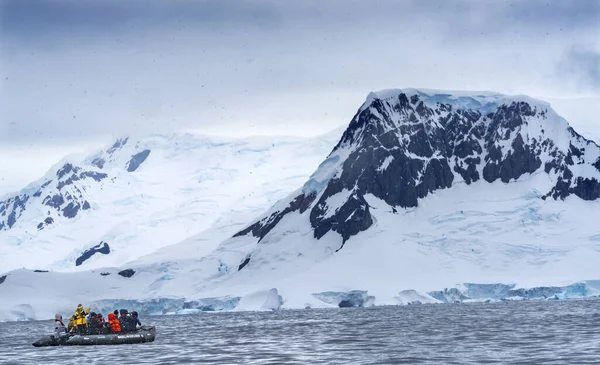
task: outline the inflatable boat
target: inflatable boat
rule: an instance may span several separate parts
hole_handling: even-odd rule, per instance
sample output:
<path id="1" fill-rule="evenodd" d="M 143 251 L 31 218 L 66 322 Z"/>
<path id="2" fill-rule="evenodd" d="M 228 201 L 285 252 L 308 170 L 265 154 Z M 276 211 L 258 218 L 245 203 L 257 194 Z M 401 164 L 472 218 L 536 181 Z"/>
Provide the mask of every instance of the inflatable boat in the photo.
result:
<path id="1" fill-rule="evenodd" d="M 151 326 L 141 326 L 138 330 L 131 332 L 89 335 L 83 334 L 68 335 L 68 336 L 58 338 L 54 336 L 45 336 L 36 341 L 32 345 L 36 347 L 53 346 L 64 346 L 87 345 L 106 345 L 129 344 L 153 342 L 156 334 L 155 327 Z"/>

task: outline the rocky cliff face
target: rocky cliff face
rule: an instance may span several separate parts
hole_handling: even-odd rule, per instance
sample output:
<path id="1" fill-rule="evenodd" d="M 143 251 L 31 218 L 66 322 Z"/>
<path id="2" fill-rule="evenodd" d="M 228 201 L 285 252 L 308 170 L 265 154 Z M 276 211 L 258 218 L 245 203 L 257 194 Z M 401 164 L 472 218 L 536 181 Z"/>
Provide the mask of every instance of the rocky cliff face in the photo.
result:
<path id="1" fill-rule="evenodd" d="M 580 136 L 546 103 L 526 97 L 512 97 L 490 93 L 465 94 L 408 89 L 371 93 L 350 123 L 336 147 L 297 196 L 293 197 L 287 207 L 275 210 L 266 217 L 236 235 L 252 234 L 262 240 L 287 213 L 309 211 L 310 222 L 317 240 L 330 231 L 338 232 L 345 242 L 354 235 L 369 228 L 374 222 L 365 196 L 370 194 L 386 202 L 393 210 L 418 206 L 419 199 L 439 189 L 449 188 L 456 183 L 472 184 L 479 181 L 509 183 L 535 173 L 546 173 L 555 185 L 542 198 L 563 199 L 573 194 L 584 200 L 594 200 L 600 197 L 600 149 L 597 144 Z"/>

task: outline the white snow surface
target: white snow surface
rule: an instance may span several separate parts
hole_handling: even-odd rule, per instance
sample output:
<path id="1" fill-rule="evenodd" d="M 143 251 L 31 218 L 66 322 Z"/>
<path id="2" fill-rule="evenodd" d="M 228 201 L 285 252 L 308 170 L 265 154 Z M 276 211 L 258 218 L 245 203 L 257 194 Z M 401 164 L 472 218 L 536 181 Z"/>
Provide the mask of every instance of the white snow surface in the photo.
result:
<path id="1" fill-rule="evenodd" d="M 74 273 L 35 273 L 29 270 L 11 271 L 0 288 L 0 320 L 32 318 L 50 318 L 57 311 L 72 310 L 73 303 L 128 300 L 149 301 L 156 298 L 186 301 L 207 298 L 243 298 L 236 310 L 263 310 L 277 307 L 273 288 L 281 298 L 281 308 L 333 307 L 315 297 L 314 293 L 362 290 L 374 297 L 374 305 L 393 305 L 411 302 L 432 303 L 427 293 L 468 282 L 484 284 L 502 283 L 514 284 L 516 288 L 530 288 L 538 286 L 559 286 L 600 278 L 600 236 L 596 223 L 600 210 L 600 202 L 584 201 L 574 196 L 562 201 L 540 200 L 540 191 L 545 191 L 550 181 L 546 174 L 537 174 L 510 184 L 478 182 L 470 186 L 459 184 L 424 198 L 418 208 L 400 210 L 396 213 L 385 203 L 371 196 L 368 200 L 376 223 L 372 228 L 355 236 L 338 253 L 333 252 L 342 244 L 340 235 L 329 233 L 319 241 L 313 238 L 307 212 L 289 214 L 258 245 L 251 235 L 227 239 L 210 253 L 195 248 L 212 237 L 223 237 L 219 230 L 207 231 L 192 239 L 162 250 L 164 254 L 149 255 L 127 265 L 137 271 L 130 279 L 115 274 L 122 268 L 106 268 Z M 239 272 L 238 267 L 249 254 L 251 262 Z M 101 272 L 111 273 L 102 277 Z"/>
<path id="2" fill-rule="evenodd" d="M 253 137 L 239 140 L 181 134 L 168 136 L 156 135 L 136 141 L 129 140 L 123 147 L 110 155 L 103 151 L 94 154 L 82 161 L 62 161 L 50 170 L 44 179 L 32 184 L 22 191 L 31 194 L 48 179 L 54 179 L 50 187 L 57 185 L 56 171 L 67 162 L 86 170 L 106 173 L 110 176 L 100 182 L 88 179 L 75 182 L 91 205 L 91 209 L 79 212 L 77 217 L 70 219 L 54 214 L 55 223 L 39 231 L 35 227 L 53 209 L 40 203 L 45 196 L 30 199 L 23 215 L 11 229 L 0 231 L 0 273 L 20 268 L 66 271 L 91 269 L 104 266 L 117 266 L 190 238 L 198 250 L 210 251 L 220 240 L 196 241 L 193 237 L 209 229 L 222 231 L 221 239 L 226 238 L 278 200 L 284 197 L 307 180 L 308 176 L 331 150 L 340 136 L 336 134 L 308 139 L 286 137 Z M 75 260 L 83 251 L 102 242 L 108 242 L 111 251 L 109 255 L 96 254 L 79 266 L 75 267 Z M 127 172 L 126 167 L 132 155 L 147 148 L 152 152 L 135 172 Z M 98 156 L 105 157 L 107 161 L 101 170 L 91 162 Z M 76 189 L 73 185 L 62 189 Z"/>

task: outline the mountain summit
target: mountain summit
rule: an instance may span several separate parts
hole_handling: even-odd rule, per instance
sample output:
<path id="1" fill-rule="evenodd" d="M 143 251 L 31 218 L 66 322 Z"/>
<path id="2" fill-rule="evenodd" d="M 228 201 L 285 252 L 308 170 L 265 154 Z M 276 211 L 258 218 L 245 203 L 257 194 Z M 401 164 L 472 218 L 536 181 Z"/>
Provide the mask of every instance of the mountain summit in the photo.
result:
<path id="1" fill-rule="evenodd" d="M 510 183 L 539 172 L 545 173 L 552 182 L 551 188 L 543 193 L 542 199 L 564 199 L 571 194 L 585 200 L 594 200 L 600 197 L 600 149 L 598 145 L 575 132 L 564 119 L 555 113 L 547 103 L 524 96 L 510 96 L 494 93 L 439 91 L 419 89 L 396 89 L 371 93 L 353 118 L 338 144 L 303 188 L 285 207 L 276 209 L 267 216 L 236 235 L 241 236 L 250 233 L 261 240 L 287 215 L 293 212 L 308 213 L 314 236 L 317 240 L 332 230 L 342 236 L 342 245 L 354 235 L 371 227 L 374 221 L 366 196 L 371 195 L 386 202 L 392 209 L 416 207 L 421 199 L 436 191 L 461 183 L 469 185 L 479 181 Z"/>

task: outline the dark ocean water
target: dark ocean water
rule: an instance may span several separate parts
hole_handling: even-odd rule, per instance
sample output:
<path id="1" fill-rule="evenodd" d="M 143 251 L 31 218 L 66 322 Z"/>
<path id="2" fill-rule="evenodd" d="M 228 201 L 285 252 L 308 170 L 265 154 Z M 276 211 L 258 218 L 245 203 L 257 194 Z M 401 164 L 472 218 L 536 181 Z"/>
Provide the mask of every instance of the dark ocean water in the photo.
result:
<path id="1" fill-rule="evenodd" d="M 180 316 L 158 316 L 142 318 L 144 324 L 157 326 L 156 342 L 132 345 L 34 348 L 30 343 L 50 330 L 53 321 L 20 322 L 0 323 L 0 364 L 186 364 L 197 363 L 220 364 L 490 364 L 509 363 L 532 364 L 600 364 L 600 300 L 573 301 L 509 302 L 481 304 L 422 305 L 360 309 L 339 309 L 236 313 L 208 313 Z"/>

